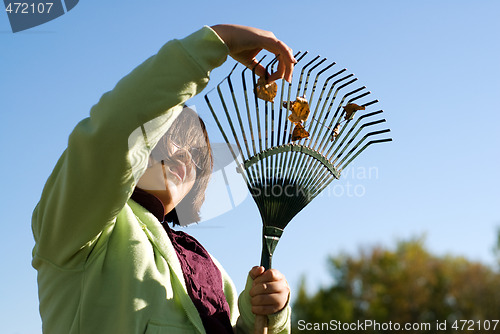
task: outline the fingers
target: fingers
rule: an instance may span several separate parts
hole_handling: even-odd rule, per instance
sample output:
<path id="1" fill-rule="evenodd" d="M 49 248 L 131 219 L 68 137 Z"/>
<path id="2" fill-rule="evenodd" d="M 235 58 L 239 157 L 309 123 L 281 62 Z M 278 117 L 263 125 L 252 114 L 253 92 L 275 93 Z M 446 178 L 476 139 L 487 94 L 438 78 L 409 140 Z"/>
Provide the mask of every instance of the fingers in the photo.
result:
<path id="1" fill-rule="evenodd" d="M 292 49 L 288 47 L 285 43 L 279 40 L 271 32 L 271 41 L 264 46 L 265 49 L 275 54 L 278 58 L 278 67 L 277 71 L 270 75 L 269 81 L 272 81 L 283 78 L 287 81 L 291 83 L 294 64 L 297 62 L 294 57 Z"/>
<path id="2" fill-rule="evenodd" d="M 283 61 L 281 56 L 278 56 L 278 66 L 277 71 L 271 74 L 268 81 L 272 82 L 273 81 L 283 78 L 289 82 L 291 82 L 291 77 L 286 76 L 284 76 L 286 71 L 286 67 L 284 61 Z"/>
<path id="3" fill-rule="evenodd" d="M 278 57 L 278 70 L 269 77 L 269 81 L 273 81 L 283 78 L 291 83 L 294 64 L 296 63 L 292 49 L 279 39 L 271 32 L 255 28 L 236 25 L 216 25 L 211 27 L 226 44 L 230 52 L 231 57 L 240 62 L 251 69 L 255 67 L 256 74 L 260 76 L 266 75 L 266 71 L 264 67 L 258 63 L 255 59 L 256 55 L 264 48 Z"/>
<path id="4" fill-rule="evenodd" d="M 295 59 L 292 54 L 291 59 L 288 54 L 284 55 L 279 54 L 277 57 L 278 59 L 278 67 L 276 72 L 272 73 L 270 77 L 269 76 L 269 81 L 273 81 L 284 78 L 287 82 L 291 83 L 294 66 L 297 61 Z"/>
<path id="5" fill-rule="evenodd" d="M 255 266 L 250 270 L 249 274 L 253 281 L 254 280 L 263 273 L 264 273 L 265 269 L 264 267 L 260 266 Z"/>
<path id="6" fill-rule="evenodd" d="M 287 303 L 290 291 L 284 275 L 279 272 L 278 270 L 272 269 L 265 271 L 263 267 L 255 267 L 250 271 L 250 275 L 253 279 L 253 285 L 249 292 L 251 299 L 252 311 L 254 314 L 267 315 L 275 313 L 283 309 Z"/>
<path id="7" fill-rule="evenodd" d="M 284 61 L 282 56 L 278 55 L 278 67 L 276 72 L 273 72 L 270 76 L 269 74 L 264 66 L 257 61 L 258 60 L 252 59 L 251 65 L 247 65 L 248 68 L 254 70 L 256 74 L 260 77 L 266 77 L 268 82 L 272 82 L 277 80 L 283 78 L 289 82 L 291 82 L 293 69 L 295 63 L 293 63 L 289 66 L 285 65 L 288 64 Z"/>
<path id="8" fill-rule="evenodd" d="M 289 292 L 288 286 L 286 289 L 282 289 L 277 285 L 270 285 L 267 287 L 267 291 L 275 290 L 279 292 L 256 294 L 254 287 L 251 290 L 253 295 L 250 300 L 252 308 L 252 313 L 256 314 L 267 315 L 275 313 L 281 311 L 287 304 L 290 291 Z"/>
<path id="9" fill-rule="evenodd" d="M 283 280 L 284 281 L 263 283 L 255 285 L 250 291 L 250 295 L 251 297 L 255 297 L 260 295 L 271 294 L 279 293 L 288 291 L 289 289 L 287 283 Z"/>
<path id="10" fill-rule="evenodd" d="M 251 309 L 253 314 L 260 315 L 270 315 L 278 312 L 282 310 L 286 304 L 287 296 L 279 294 L 273 295 L 257 296 L 251 298 Z"/>
<path id="11" fill-rule="evenodd" d="M 264 272 L 264 267 L 260 266 L 262 267 L 255 267 L 251 269 L 257 268 L 259 268 L 255 270 L 261 272 L 261 274 L 257 275 L 254 279 L 253 285 L 255 286 L 257 284 L 273 282 L 280 281 L 285 279 L 283 274 L 279 271 L 275 269 L 269 269 L 265 271 Z"/>
<path id="12" fill-rule="evenodd" d="M 247 66 L 250 69 L 255 70 L 255 73 L 260 77 L 267 77 L 269 76 L 264 66 L 257 61 L 256 59 L 252 59 L 251 64 Z"/>

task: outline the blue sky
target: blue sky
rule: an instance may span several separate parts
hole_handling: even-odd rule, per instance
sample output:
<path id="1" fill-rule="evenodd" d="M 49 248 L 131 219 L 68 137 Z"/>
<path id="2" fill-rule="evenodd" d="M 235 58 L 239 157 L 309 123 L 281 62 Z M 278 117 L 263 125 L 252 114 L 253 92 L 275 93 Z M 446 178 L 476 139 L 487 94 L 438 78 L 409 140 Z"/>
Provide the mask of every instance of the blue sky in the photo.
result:
<path id="1" fill-rule="evenodd" d="M 123 76 L 171 39 L 183 37 L 205 25 L 236 23 L 270 30 L 296 50 L 305 50 L 325 56 L 352 71 L 380 102 L 394 139 L 392 143 L 372 147 L 355 160 L 330 192 L 318 197 L 290 223 L 277 249 L 273 264 L 286 275 L 293 289 L 297 288 L 301 275 L 306 275 L 310 291 L 330 282 L 326 261 L 328 255 L 378 244 L 392 247 L 396 240 L 425 234 L 428 247 L 436 253 L 461 255 L 490 264 L 494 262 L 492 252 L 496 228 L 500 226 L 500 157 L 500 109 L 498 102 L 500 83 L 498 1 L 319 1 L 255 2 L 213 1 L 209 2 L 123 1 L 106 2 L 82 0 L 72 11 L 44 25 L 16 34 L 11 33 L 6 13 L 0 13 L 0 122 L 2 193 L 0 197 L 3 237 L 0 254 L 3 268 L 0 278 L 0 333 L 41 333 L 35 271 L 30 264 L 33 241 L 30 226 L 31 213 L 39 198 L 45 181 L 66 145 L 68 135 L 79 120 L 88 116 L 89 108 Z M 234 210 L 187 229 L 222 263 L 241 290 L 248 270 L 260 260 L 260 218 L 254 202 L 249 197 Z M 229 61 L 213 73 L 209 89 L 226 75 L 233 63 Z M 205 119 L 209 117 L 201 98 L 191 100 Z M 362 196 L 347 193 L 348 184 L 362 192 Z M 373 174 L 361 174 L 370 169 Z"/>

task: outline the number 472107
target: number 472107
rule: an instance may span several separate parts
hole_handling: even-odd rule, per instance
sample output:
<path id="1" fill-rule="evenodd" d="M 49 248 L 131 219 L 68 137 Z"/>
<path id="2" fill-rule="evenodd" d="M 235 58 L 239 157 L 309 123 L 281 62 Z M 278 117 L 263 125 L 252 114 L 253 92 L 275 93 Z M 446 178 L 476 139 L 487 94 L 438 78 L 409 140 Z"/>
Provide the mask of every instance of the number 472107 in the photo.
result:
<path id="1" fill-rule="evenodd" d="M 499 322 L 499 320 L 485 320 L 481 321 L 481 320 L 476 321 L 470 320 L 455 320 L 452 326 L 453 329 L 462 331 L 465 330 L 472 330 L 495 331 L 496 328 Z"/>
<path id="2" fill-rule="evenodd" d="M 34 13 L 43 14 L 49 14 L 52 7 L 54 3 L 42 3 L 34 4 L 36 3 L 9 2 L 6 8 L 6 12 L 10 14 L 14 13 L 15 14 L 36 14 Z"/>

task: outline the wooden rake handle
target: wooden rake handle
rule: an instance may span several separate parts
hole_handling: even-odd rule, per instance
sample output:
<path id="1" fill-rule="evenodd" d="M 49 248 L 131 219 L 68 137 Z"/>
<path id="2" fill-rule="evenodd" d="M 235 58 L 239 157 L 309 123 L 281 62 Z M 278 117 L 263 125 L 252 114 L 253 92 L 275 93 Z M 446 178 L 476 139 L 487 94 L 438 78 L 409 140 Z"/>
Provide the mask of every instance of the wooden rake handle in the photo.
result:
<path id="1" fill-rule="evenodd" d="M 268 319 L 266 315 L 256 315 L 254 327 L 254 334 L 268 334 Z"/>

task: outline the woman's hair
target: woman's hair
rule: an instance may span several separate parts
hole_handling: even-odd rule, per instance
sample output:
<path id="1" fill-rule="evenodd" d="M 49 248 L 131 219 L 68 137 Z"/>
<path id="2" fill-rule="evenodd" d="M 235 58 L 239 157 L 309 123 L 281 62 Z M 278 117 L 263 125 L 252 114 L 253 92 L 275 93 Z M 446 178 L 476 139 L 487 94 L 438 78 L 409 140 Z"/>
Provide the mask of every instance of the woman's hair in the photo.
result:
<path id="1" fill-rule="evenodd" d="M 184 107 L 184 109 L 172 124 L 166 135 L 164 135 L 156 146 L 154 150 L 160 150 L 161 156 L 168 156 L 167 147 L 167 142 L 171 140 L 181 147 L 187 149 L 192 148 L 196 149 L 197 155 L 196 179 L 194 185 L 190 191 L 173 210 L 166 215 L 165 220 L 176 225 L 186 225 L 200 221 L 200 209 L 205 199 L 205 192 L 209 182 L 213 167 L 213 159 L 211 147 L 205 125 L 202 119 L 190 108 Z"/>

